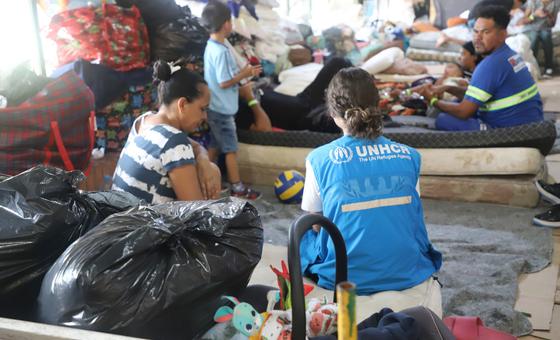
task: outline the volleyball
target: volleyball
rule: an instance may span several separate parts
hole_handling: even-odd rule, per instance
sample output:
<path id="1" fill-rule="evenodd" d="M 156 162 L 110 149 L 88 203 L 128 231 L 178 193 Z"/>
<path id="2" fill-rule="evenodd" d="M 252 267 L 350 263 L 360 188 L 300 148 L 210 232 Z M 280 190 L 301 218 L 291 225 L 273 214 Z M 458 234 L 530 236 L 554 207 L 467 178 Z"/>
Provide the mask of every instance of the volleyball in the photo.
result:
<path id="1" fill-rule="evenodd" d="M 304 182 L 305 178 L 301 173 L 295 170 L 287 170 L 279 174 L 274 183 L 274 189 L 275 193 L 279 200 L 283 203 L 289 204 L 296 203 L 301 203 L 302 197 L 303 196 Z"/>

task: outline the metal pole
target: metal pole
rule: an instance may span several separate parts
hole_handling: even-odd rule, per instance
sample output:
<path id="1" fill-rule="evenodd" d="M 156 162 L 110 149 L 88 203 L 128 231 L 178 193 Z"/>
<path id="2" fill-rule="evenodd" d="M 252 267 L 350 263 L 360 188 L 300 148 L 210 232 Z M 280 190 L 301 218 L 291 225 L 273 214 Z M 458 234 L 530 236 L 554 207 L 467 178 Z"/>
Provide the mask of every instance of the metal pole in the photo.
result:
<path id="1" fill-rule="evenodd" d="M 29 4 L 31 7 L 34 31 L 35 38 L 39 61 L 39 65 L 41 72 L 41 76 L 46 76 L 45 60 L 43 50 L 40 33 L 40 29 L 39 25 L 37 5 L 37 0 L 29 0 Z"/>

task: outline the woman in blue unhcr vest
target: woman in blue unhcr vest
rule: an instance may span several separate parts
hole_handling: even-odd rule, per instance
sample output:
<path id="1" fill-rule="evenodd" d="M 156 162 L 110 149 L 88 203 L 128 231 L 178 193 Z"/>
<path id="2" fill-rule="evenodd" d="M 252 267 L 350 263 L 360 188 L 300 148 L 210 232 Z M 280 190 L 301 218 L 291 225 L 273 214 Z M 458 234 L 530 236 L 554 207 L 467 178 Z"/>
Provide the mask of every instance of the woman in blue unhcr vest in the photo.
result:
<path id="1" fill-rule="evenodd" d="M 424 284 L 438 285 L 439 303 L 439 312 L 441 312 L 441 297 L 438 284 L 431 277 L 441 267 L 442 255 L 432 247 L 427 235 L 418 185 L 421 161 L 419 153 L 413 148 L 392 141 L 382 136 L 382 116 L 378 111 L 379 94 L 374 84 L 374 78 L 367 72 L 358 68 L 346 68 L 338 72 L 331 82 L 327 91 L 328 109 L 336 124 L 344 131 L 344 136 L 311 152 L 306 161 L 306 180 L 301 209 L 314 213 L 321 213 L 333 221 L 341 231 L 347 246 L 349 279 L 356 284 L 358 295 L 367 295 L 384 291 L 402 291 Z M 319 229 L 307 233 L 302 240 L 301 253 L 302 266 L 307 276 L 315 279 L 319 286 L 330 290 L 334 290 L 335 270 L 335 251 L 327 233 Z M 423 304 L 419 301 L 411 305 Z"/>

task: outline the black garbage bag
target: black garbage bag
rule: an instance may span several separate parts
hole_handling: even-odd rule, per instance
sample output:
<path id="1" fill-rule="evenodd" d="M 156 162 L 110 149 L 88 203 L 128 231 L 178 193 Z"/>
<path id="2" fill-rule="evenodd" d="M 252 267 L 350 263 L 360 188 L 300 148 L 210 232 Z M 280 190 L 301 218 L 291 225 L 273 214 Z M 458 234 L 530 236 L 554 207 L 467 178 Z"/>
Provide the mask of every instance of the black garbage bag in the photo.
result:
<path id="1" fill-rule="evenodd" d="M 113 214 L 127 210 L 143 202 L 135 196 L 127 192 L 115 191 L 106 191 L 104 192 L 85 192 L 81 194 L 88 202 L 92 204 L 92 211 L 89 212 L 88 217 L 91 221 L 88 225 L 88 230 L 100 223 L 105 218 Z"/>
<path id="2" fill-rule="evenodd" d="M 77 183 L 86 177 L 79 171 L 68 172 L 57 168 L 38 166 L 20 174 L 6 179 L 0 183 L 0 316 L 33 319 L 33 305 L 38 294 L 43 276 L 51 266 L 70 244 L 113 212 L 128 209 L 140 201 L 127 193 L 104 193 L 81 195 L 77 188 Z"/>
<path id="3" fill-rule="evenodd" d="M 192 15 L 188 7 L 183 7 L 184 12 L 184 16 L 178 19 L 157 26 L 151 36 L 152 57 L 154 60 L 161 59 L 169 62 L 184 58 L 189 62 L 195 64 L 203 61 L 204 52 L 209 35 L 199 22 L 198 18 Z"/>
<path id="4" fill-rule="evenodd" d="M 138 8 L 149 31 L 162 24 L 164 24 L 183 17 L 184 13 L 181 7 L 176 4 L 175 0 L 117 0 L 115 4 L 127 8 L 134 5 Z"/>
<path id="5" fill-rule="evenodd" d="M 156 339 L 191 339 L 213 326 L 213 314 L 221 306 L 221 295 L 237 295 L 247 284 L 254 268 L 262 257 L 263 233 L 260 218 L 255 208 L 246 201 L 233 198 L 226 198 L 219 201 L 175 202 L 152 206 L 140 206 L 111 216 L 70 246 L 51 268 L 45 277 L 39 297 L 39 321 L 47 323 Z"/>

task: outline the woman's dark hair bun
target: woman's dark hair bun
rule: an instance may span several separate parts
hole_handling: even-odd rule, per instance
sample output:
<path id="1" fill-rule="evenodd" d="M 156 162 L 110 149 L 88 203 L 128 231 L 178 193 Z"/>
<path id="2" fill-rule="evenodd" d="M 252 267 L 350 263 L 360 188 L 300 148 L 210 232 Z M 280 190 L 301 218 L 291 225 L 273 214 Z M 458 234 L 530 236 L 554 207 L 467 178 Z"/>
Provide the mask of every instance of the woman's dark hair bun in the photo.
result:
<path id="1" fill-rule="evenodd" d="M 169 81 L 171 78 L 172 72 L 171 74 L 171 69 L 170 65 L 166 62 L 161 60 L 158 60 L 154 65 L 153 73 L 153 77 L 158 80 L 163 81 Z"/>

